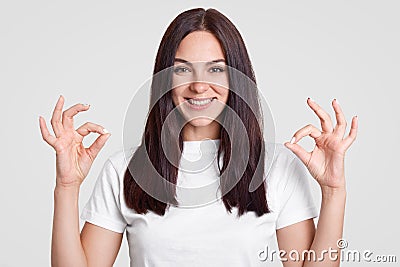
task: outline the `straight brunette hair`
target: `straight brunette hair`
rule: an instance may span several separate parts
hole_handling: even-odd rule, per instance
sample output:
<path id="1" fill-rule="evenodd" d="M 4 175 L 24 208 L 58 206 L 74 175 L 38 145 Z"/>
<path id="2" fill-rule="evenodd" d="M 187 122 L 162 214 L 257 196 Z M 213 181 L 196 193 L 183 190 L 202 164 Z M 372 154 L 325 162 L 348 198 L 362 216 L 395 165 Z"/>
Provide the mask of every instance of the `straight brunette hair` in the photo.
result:
<path id="1" fill-rule="evenodd" d="M 219 41 L 223 50 L 227 65 L 245 75 L 252 84 L 256 84 L 255 76 L 249 56 L 243 40 L 238 30 L 230 20 L 215 9 L 194 8 L 181 13 L 171 22 L 162 38 L 156 57 L 150 96 L 150 106 L 141 143 L 134 152 L 124 176 L 124 197 L 127 206 L 141 214 L 145 214 L 150 210 L 161 216 L 165 214 L 169 204 L 177 205 L 176 197 L 176 186 L 178 171 L 178 167 L 170 162 L 171 158 L 165 155 L 161 141 L 162 127 L 169 141 L 168 147 L 173 153 L 172 162 L 179 162 L 183 145 L 183 139 L 179 127 L 180 118 L 179 114 L 173 112 L 175 107 L 172 100 L 171 91 L 164 87 L 171 85 L 171 71 L 158 76 L 164 70 L 173 66 L 176 52 L 179 45 L 183 38 L 194 31 L 207 31 L 213 34 Z M 240 92 L 240 96 L 230 90 L 226 105 L 237 114 L 236 118 L 228 113 L 224 114 L 220 135 L 220 143 L 218 149 L 218 160 L 222 155 L 223 168 L 218 164 L 220 175 L 220 190 L 227 193 L 222 195 L 222 199 L 227 211 L 231 214 L 233 206 L 238 208 L 238 217 L 246 212 L 253 211 L 259 216 L 270 212 L 266 198 L 266 186 L 264 179 L 265 144 L 263 136 L 262 115 L 257 88 L 249 88 L 244 86 L 243 79 L 235 79 L 235 75 L 229 75 L 229 87 L 237 85 Z M 154 190 L 161 191 L 168 203 L 159 200 L 148 194 L 141 186 Z M 249 192 L 249 186 L 252 179 L 260 184 L 254 191 Z M 249 150 L 248 160 L 240 158 L 245 149 Z M 239 124 L 244 125 L 247 135 L 239 132 Z M 164 184 L 160 184 L 156 176 L 160 176 L 165 180 Z M 140 186 L 134 179 L 141 179 Z M 233 163 L 227 168 L 230 161 Z M 237 117 L 241 119 L 239 123 Z M 167 122 L 166 118 L 170 115 Z"/>

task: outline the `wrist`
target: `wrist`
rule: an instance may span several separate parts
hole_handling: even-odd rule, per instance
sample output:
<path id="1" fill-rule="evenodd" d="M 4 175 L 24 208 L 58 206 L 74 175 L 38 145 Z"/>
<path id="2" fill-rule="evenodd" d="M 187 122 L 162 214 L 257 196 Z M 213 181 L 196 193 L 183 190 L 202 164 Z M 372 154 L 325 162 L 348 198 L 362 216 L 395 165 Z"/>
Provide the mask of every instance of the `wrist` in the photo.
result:
<path id="1" fill-rule="evenodd" d="M 69 203 L 68 205 L 72 203 L 74 203 L 74 205 L 78 205 L 79 196 L 80 192 L 80 187 L 76 186 L 69 186 L 57 185 L 55 186 L 53 194 L 55 205 L 64 205 L 60 203 Z"/>
<path id="2" fill-rule="evenodd" d="M 71 183 L 67 184 L 57 183 L 56 181 L 56 185 L 54 191 L 61 192 L 79 192 L 81 184 L 77 182 L 75 183 Z"/>
<path id="3" fill-rule="evenodd" d="M 321 186 L 322 198 L 341 198 L 346 197 L 347 191 L 345 186 L 337 187 L 333 187 Z"/>

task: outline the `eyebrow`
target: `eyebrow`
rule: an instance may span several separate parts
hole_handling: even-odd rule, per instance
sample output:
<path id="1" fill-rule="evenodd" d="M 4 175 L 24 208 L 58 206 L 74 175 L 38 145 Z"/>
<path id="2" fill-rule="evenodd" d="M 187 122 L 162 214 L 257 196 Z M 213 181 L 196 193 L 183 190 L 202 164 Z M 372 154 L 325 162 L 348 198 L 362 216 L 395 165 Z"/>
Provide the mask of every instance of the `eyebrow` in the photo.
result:
<path id="1" fill-rule="evenodd" d="M 193 65 L 192 63 L 186 60 L 179 58 L 175 58 L 175 62 L 179 62 L 188 64 L 189 65 Z M 220 62 L 225 62 L 225 60 L 223 59 L 217 59 L 210 61 L 206 63 L 207 65 Z"/>

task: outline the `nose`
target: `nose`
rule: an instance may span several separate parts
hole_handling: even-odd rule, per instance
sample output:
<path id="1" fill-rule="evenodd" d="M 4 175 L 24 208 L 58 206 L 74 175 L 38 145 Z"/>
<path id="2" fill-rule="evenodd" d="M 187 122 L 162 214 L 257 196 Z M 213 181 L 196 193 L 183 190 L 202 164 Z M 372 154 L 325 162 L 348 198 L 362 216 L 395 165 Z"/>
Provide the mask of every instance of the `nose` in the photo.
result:
<path id="1" fill-rule="evenodd" d="M 204 82 L 192 82 L 190 85 L 190 90 L 198 94 L 200 94 L 206 92 L 209 88 L 209 84 Z"/>

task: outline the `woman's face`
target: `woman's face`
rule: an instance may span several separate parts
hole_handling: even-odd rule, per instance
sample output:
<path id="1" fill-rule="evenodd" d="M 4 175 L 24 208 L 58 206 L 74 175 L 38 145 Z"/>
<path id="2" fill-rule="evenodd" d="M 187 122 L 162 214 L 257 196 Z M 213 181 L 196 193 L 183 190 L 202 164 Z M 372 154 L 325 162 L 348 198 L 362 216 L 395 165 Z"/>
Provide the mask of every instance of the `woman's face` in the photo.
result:
<path id="1" fill-rule="evenodd" d="M 173 101 L 183 116 L 190 125 L 195 127 L 206 126 L 217 123 L 214 120 L 222 111 L 227 101 L 229 90 L 228 75 L 226 63 L 222 48 L 217 38 L 211 33 L 204 31 L 196 31 L 187 35 L 180 43 L 175 56 L 173 76 L 173 84 L 172 95 Z"/>

